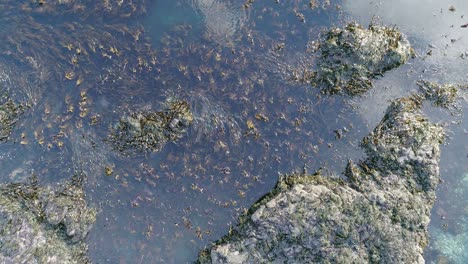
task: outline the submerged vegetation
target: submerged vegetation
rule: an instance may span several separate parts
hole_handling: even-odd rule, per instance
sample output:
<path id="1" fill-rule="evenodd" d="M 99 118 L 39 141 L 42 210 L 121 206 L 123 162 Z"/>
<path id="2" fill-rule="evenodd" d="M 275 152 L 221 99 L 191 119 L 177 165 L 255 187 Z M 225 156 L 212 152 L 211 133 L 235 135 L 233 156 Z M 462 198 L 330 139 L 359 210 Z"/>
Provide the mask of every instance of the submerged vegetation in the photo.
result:
<path id="1" fill-rule="evenodd" d="M 116 126 L 111 136 L 111 142 L 115 145 L 118 150 L 123 151 L 133 148 L 144 151 L 159 151 L 167 142 L 179 140 L 193 121 L 193 116 L 187 102 L 174 99 L 166 102 L 167 105 L 165 109 L 155 112 L 142 112 L 132 113 L 128 116 L 122 118 Z"/>
<path id="2" fill-rule="evenodd" d="M 468 218 L 466 215 L 468 208 L 465 202 L 465 198 L 468 193 L 468 172 L 463 175 L 459 175 L 458 180 L 455 185 L 455 186 L 451 191 L 455 197 L 454 202 L 445 205 L 446 211 L 458 216 L 456 223 L 450 225 L 446 224 L 430 229 L 433 238 L 430 244 L 429 250 L 436 251 L 439 255 L 439 261 L 446 261 L 450 263 L 464 263 L 468 257 Z M 441 218 L 446 218 L 446 215 L 440 215 Z"/>

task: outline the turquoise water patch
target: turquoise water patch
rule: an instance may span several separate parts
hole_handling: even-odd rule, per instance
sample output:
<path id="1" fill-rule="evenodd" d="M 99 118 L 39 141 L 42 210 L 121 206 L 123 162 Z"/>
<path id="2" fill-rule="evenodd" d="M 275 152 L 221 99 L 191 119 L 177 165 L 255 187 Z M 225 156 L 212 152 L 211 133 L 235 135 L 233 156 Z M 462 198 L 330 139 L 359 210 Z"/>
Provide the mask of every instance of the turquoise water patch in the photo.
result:
<path id="1" fill-rule="evenodd" d="M 439 192 L 440 200 L 435 206 L 433 210 L 433 220 L 429 229 L 431 236 L 431 241 L 428 247 L 426 256 L 428 261 L 432 262 L 444 260 L 458 264 L 467 263 L 468 259 L 468 220 L 467 216 L 468 212 L 468 180 L 468 172 L 454 177 L 446 178 L 447 183 L 443 183 Z M 446 193 L 448 187 L 450 190 L 450 194 Z"/>
<path id="2" fill-rule="evenodd" d="M 195 36 L 203 31 L 202 22 L 202 18 L 187 1 L 172 1 L 156 0 L 150 7 L 148 11 L 149 15 L 144 18 L 143 24 L 149 36 L 151 37 L 156 48 L 162 44 L 160 42 L 161 38 L 171 30 L 178 26 L 188 26 L 191 28 L 189 32 L 191 36 Z"/>

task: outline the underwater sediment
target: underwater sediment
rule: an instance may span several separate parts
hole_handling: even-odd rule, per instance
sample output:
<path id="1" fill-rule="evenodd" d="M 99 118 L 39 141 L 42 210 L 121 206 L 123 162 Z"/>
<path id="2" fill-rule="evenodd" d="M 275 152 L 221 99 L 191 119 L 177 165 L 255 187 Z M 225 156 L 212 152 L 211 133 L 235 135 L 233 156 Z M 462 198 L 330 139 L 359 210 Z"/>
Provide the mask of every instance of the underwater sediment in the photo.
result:
<path id="1" fill-rule="evenodd" d="M 394 100 L 387 109 L 384 117 L 371 133 L 362 140 L 361 145 L 367 155 L 366 159 L 357 163 L 349 161 L 343 176 L 328 177 L 321 175 L 319 171 L 312 175 L 298 174 L 282 176 L 274 189 L 251 207 L 248 214 L 241 221 L 239 227 L 215 243 L 213 247 L 201 252 L 198 263 L 311 263 L 361 263 L 365 262 L 382 263 L 424 263 L 423 250 L 428 243 L 428 227 L 431 209 L 435 199 L 435 189 L 439 181 L 439 169 L 440 145 L 444 139 L 444 132 L 441 125 L 432 123 L 425 117 L 420 108 L 424 100 L 436 102 L 454 103 L 456 96 L 446 97 L 445 95 L 454 93 L 453 86 L 427 85 L 422 93 Z"/>

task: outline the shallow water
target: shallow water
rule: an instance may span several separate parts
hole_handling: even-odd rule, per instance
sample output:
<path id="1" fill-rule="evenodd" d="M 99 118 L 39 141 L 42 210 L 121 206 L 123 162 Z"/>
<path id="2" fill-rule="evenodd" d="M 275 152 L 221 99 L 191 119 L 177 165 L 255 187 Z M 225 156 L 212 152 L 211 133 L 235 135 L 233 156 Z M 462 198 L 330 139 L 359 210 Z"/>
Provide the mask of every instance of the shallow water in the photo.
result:
<path id="1" fill-rule="evenodd" d="M 461 0 L 452 4 L 445 1 L 423 5 L 421 21 L 411 13 L 386 12 L 406 4 L 404 10 L 419 8 L 420 0 L 371 4 L 366 1 L 334 1 L 329 5 L 317 0 L 321 7 L 311 10 L 307 1 L 256 1 L 245 10 L 242 1 L 200 0 L 156 1 L 146 5 L 147 14 L 102 20 L 89 17 L 79 23 L 93 25 L 92 33 L 80 35 L 81 30 L 70 31 L 68 36 L 51 33 L 51 37 L 75 40 L 80 38 L 103 39 L 104 46 L 119 48 L 123 55 L 106 51 L 111 58 L 102 56 L 92 57 L 89 63 L 72 67 L 78 76 L 83 71 L 84 82 L 78 86 L 62 77 L 69 68 L 69 58 L 51 57 L 57 53 L 35 50 L 35 46 L 24 41 L 22 49 L 44 65 L 40 72 L 51 72 L 49 78 L 37 77 L 42 91 L 33 107 L 16 125 L 11 141 L 0 144 L 0 173 L 2 182 L 23 181 L 34 172 L 44 184 L 69 178 L 74 172 L 82 170 L 87 174 L 87 195 L 90 203 L 100 211 L 94 228 L 88 238 L 90 257 L 96 263 L 183 263 L 193 261 L 202 248 L 224 235 L 240 214 L 275 185 L 279 174 L 305 170 L 313 171 L 325 166 L 330 173 L 341 173 L 348 158 L 357 159 L 363 155 L 358 146 L 360 141 L 381 118 L 388 101 L 416 89 L 415 81 L 421 78 L 440 81 L 468 82 L 467 63 L 459 54 L 467 52 L 468 30 L 459 27 L 466 19 L 459 18 L 468 8 Z M 290 67 L 307 67 L 311 64 L 307 43 L 317 39 L 321 30 L 331 26 L 341 26 L 352 19 L 368 25 L 375 14 L 386 24 L 395 24 L 407 35 L 420 56 L 376 81 L 373 89 L 361 98 L 325 97 L 307 85 L 291 81 Z M 441 171 L 442 182 L 438 191 L 438 201 L 434 207 L 430 231 L 432 236 L 426 255 L 427 262 L 435 262 L 463 250 L 439 246 L 442 237 L 445 244 L 455 241 L 468 241 L 458 237 L 468 233 L 466 203 L 468 192 L 460 189 L 462 178 L 467 172 L 466 116 L 455 117 L 428 107 L 431 118 L 447 123 L 450 136 L 442 150 Z M 105 140 L 111 128 L 121 116 L 133 111 L 148 109 L 159 110 L 164 100 L 171 96 L 184 98 L 192 105 L 195 121 L 185 136 L 176 143 L 169 143 L 158 153 L 137 153 L 129 157 L 115 151 Z M 65 23 L 81 19 L 74 16 L 45 18 L 39 13 L 18 13 L 9 16 L 29 16 L 44 24 L 54 22 Z M 149 66 L 136 64 L 141 50 L 150 49 L 145 55 L 154 53 L 155 62 Z M 62 42 L 55 44 L 60 47 L 58 54 L 70 55 Z M 124 27 L 130 27 L 129 34 L 114 33 Z M 256 133 L 249 133 L 248 122 L 252 122 Z M 106 165 L 114 169 L 109 177 L 105 173 Z M 19 61 L 27 72 L 31 63 Z M 336 136 L 336 130 L 346 131 L 339 140 Z M 466 259 L 459 257 L 452 262 L 465 263 Z M 5 55 L 0 62 L 6 65 L 10 62 Z M 450 4 L 456 7 L 456 12 L 447 11 Z M 44 136 L 44 144 L 40 143 L 37 133 Z M 0 33 L 4 36 L 11 33 L 5 28 Z M 136 35 L 142 44 L 133 44 Z M 90 122 L 92 116 L 99 121 L 95 124 Z M 424 56 L 431 48 L 433 56 Z M 456 198 L 451 192 L 458 187 Z M 301 21 L 299 14 L 304 14 L 305 22 Z M 69 112 L 71 104 L 76 110 Z"/>
<path id="2" fill-rule="evenodd" d="M 367 1 L 349 1 L 343 5 L 345 10 L 362 23 L 370 21 L 374 15 L 385 24 L 394 24 L 409 37 L 419 57 L 406 66 L 396 70 L 399 74 L 392 73 L 384 77 L 377 85 L 388 87 L 388 92 L 382 95 L 377 93 L 363 100 L 362 105 L 372 105 L 372 107 L 361 108 L 371 125 L 379 119 L 371 114 L 382 111 L 384 104 L 380 104 L 381 110 L 376 102 L 388 100 L 414 89 L 414 82 L 422 78 L 439 82 L 458 83 L 466 83 L 468 78 L 468 65 L 466 58 L 468 47 L 468 31 L 460 26 L 467 23 L 468 5 L 466 1 L 425 1 L 413 0 L 407 1 L 375 2 L 371 4 Z M 462 113 L 467 111 L 466 102 L 460 106 L 461 112 L 455 113 L 456 117 L 449 115 L 445 112 L 428 108 L 425 112 L 430 112 L 431 118 L 447 125 L 448 137 L 446 143 L 442 148 L 440 171 L 442 181 L 438 188 L 437 195 L 437 200 L 432 211 L 431 223 L 429 228 L 431 239 L 430 243 L 425 252 L 425 258 L 428 263 L 466 263 L 468 259 L 467 251 L 468 247 L 468 215 L 467 206 L 468 194 L 466 180 L 466 175 L 468 168 L 467 117 Z M 417 16 L 413 11 L 417 9 Z"/>

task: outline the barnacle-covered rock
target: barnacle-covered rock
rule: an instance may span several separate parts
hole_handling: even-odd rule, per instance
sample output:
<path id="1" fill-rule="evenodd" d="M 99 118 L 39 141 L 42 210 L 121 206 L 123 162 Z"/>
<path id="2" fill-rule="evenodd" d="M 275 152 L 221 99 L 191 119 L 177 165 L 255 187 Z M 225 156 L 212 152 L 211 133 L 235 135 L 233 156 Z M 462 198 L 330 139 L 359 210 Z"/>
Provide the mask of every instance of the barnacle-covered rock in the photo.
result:
<path id="1" fill-rule="evenodd" d="M 87 207 L 80 181 L 78 177 L 55 191 L 49 187 L 42 187 L 35 184 L 12 184 L 0 185 L 0 263 L 88 263 L 87 248 L 83 241 L 95 220 L 96 211 Z"/>
<path id="2" fill-rule="evenodd" d="M 355 23 L 351 23 L 343 29 L 334 28 L 325 33 L 321 38 L 319 42 L 319 57 L 317 61 L 317 71 L 312 74 L 310 78 L 313 85 L 316 86 L 326 93 L 333 94 L 342 94 L 357 95 L 365 92 L 372 87 L 372 79 L 407 62 L 414 53 L 410 45 L 405 36 L 394 28 L 375 25 L 370 25 L 367 29 Z"/>
<path id="3" fill-rule="evenodd" d="M 153 112 L 136 112 L 122 118 L 115 127 L 111 135 L 111 141 L 119 151 L 123 151 L 130 149 L 134 149 L 148 151 L 158 151 L 162 149 L 167 142 L 179 140 L 193 121 L 193 117 L 188 103 L 184 101 L 173 99 L 169 99 L 166 103 L 167 107 L 161 111 Z"/>
<path id="4" fill-rule="evenodd" d="M 438 177 L 438 146 L 441 142 L 443 132 L 441 128 L 430 123 L 422 116 L 419 109 L 421 105 L 421 99 L 411 97 L 392 102 L 383 119 L 370 135 L 364 138 L 362 145 L 368 157 L 364 164 L 368 166 L 373 167 L 385 174 L 391 174 L 412 176 L 405 180 L 408 188 L 426 192 L 433 192 L 439 180 Z"/>
<path id="5" fill-rule="evenodd" d="M 443 140 L 444 134 L 441 126 L 430 122 L 425 118 L 420 109 L 424 97 L 414 95 L 393 101 L 388 108 L 385 116 L 375 129 L 363 140 L 362 145 L 367 154 L 367 158 L 356 165 L 350 160 L 343 177 L 324 177 L 318 172 L 313 175 L 296 174 L 282 177 L 273 191 L 268 194 L 253 206 L 237 230 L 219 241 L 211 248 L 201 253 L 199 262 L 204 263 L 380 263 L 424 263 L 423 250 L 428 243 L 428 228 L 430 212 L 435 199 L 435 189 L 439 179 L 439 146 Z"/>

